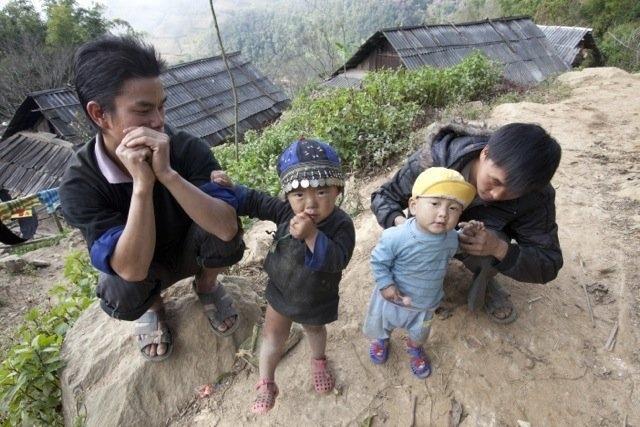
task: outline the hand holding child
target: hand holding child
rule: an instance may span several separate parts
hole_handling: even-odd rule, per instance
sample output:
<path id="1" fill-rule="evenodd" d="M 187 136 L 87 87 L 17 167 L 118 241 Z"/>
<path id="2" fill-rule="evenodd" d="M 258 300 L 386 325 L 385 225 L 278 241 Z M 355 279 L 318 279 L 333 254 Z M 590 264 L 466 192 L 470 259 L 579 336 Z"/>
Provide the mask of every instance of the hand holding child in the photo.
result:
<path id="1" fill-rule="evenodd" d="M 411 298 L 402 294 L 399 290 L 396 285 L 391 285 L 386 287 L 380 291 L 383 297 L 387 300 L 396 304 L 407 306 L 411 306 Z"/>
<path id="2" fill-rule="evenodd" d="M 212 170 L 210 177 L 211 181 L 221 186 L 226 187 L 233 187 L 233 182 L 225 172 L 221 170 L 214 170 L 213 172 Z"/>

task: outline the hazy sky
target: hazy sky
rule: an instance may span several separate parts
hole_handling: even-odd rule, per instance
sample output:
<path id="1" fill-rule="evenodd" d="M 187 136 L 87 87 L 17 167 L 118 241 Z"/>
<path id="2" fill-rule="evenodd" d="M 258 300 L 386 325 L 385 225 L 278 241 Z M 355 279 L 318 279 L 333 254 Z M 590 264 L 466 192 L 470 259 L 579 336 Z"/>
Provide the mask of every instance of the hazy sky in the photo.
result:
<path id="1" fill-rule="evenodd" d="M 99 2 L 105 6 L 105 14 L 109 19 L 119 18 L 129 22 L 135 30 L 144 34 L 146 39 L 154 45 L 168 61 L 172 63 L 202 57 L 207 53 L 197 52 L 195 48 L 196 42 L 208 34 L 212 27 L 209 0 L 111 0 Z M 275 0 L 214 0 L 214 4 L 219 21 L 223 21 L 225 17 L 230 11 L 260 5 L 273 4 Z M 90 0 L 76 0 L 81 7 L 90 7 L 97 2 Z M 34 5 L 41 9 L 43 2 L 39 0 L 33 0 Z M 10 0 L 0 0 L 0 7 L 4 6 Z"/>

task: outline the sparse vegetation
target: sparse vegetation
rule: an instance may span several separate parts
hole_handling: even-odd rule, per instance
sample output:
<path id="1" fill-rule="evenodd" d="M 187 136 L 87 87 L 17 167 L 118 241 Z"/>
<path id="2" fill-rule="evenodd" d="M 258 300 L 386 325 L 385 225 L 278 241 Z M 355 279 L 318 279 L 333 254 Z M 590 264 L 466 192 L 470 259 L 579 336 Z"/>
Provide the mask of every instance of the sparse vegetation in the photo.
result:
<path id="1" fill-rule="evenodd" d="M 498 105 L 506 103 L 529 102 L 546 104 L 559 102 L 571 95 L 571 88 L 563 84 L 556 79 L 552 78 L 544 81 L 537 86 L 526 89 L 512 89 L 498 91 L 491 97 L 484 100 L 453 104 L 443 109 L 438 115 L 439 119 L 444 120 L 460 119 L 469 120 L 483 120 L 489 117 L 493 108 Z"/>
<path id="2" fill-rule="evenodd" d="M 39 249 L 54 246 L 59 244 L 62 239 L 68 235 L 68 229 L 66 231 L 60 234 L 51 237 L 44 240 L 37 241 L 32 243 L 28 241 L 23 244 L 7 249 L 12 254 L 19 255 L 23 255 L 29 252 Z"/>
<path id="3" fill-rule="evenodd" d="M 6 351 L 4 359 L 0 365 L 0 426 L 29 425 L 62 425 L 61 404 L 61 395 L 58 372 L 63 365 L 60 355 L 61 346 L 66 332 L 89 304 L 95 299 L 94 290 L 98 275 L 89 262 L 86 252 L 72 252 L 66 260 L 64 274 L 69 283 L 65 285 L 57 285 L 51 291 L 57 302 L 46 310 L 34 309 L 27 314 L 24 323 L 17 334 L 14 344 Z"/>

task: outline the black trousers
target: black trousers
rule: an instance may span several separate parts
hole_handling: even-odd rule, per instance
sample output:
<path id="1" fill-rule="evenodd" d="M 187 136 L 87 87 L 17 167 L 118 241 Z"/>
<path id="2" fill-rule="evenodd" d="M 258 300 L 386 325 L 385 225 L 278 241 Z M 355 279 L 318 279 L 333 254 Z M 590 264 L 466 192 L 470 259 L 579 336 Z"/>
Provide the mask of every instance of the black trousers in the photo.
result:
<path id="1" fill-rule="evenodd" d="M 196 274 L 201 268 L 218 268 L 230 266 L 241 260 L 245 247 L 242 237 L 243 233 L 241 227 L 232 241 L 226 242 L 207 232 L 194 223 L 190 228 L 181 246 L 176 247 L 173 252 L 162 257 L 167 261 L 160 262 L 154 261 L 150 266 L 147 278 L 138 282 L 129 282 L 116 275 L 100 273 L 96 294 L 101 301 L 101 308 L 111 317 L 122 320 L 136 320 L 149 309 L 160 292 L 180 280 Z"/>

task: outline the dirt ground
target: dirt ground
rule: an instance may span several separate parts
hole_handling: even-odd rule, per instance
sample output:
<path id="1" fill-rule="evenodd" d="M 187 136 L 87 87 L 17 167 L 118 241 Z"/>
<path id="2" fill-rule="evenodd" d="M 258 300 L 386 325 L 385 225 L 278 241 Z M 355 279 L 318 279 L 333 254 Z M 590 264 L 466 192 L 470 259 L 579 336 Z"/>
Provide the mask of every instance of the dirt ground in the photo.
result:
<path id="1" fill-rule="evenodd" d="M 54 245 L 30 251 L 20 256 L 29 261 L 43 261 L 49 264 L 46 268 L 34 268 L 30 266 L 21 274 L 12 274 L 5 270 L 0 270 L 0 354 L 9 346 L 17 328 L 21 325 L 25 314 L 31 309 L 38 307 L 44 308 L 56 302 L 51 300 L 48 291 L 56 284 L 64 282 L 63 271 L 65 257 L 69 250 L 73 248 L 84 249 L 80 234 L 76 230 Z M 46 221 L 40 224 L 35 239 L 56 235 L 58 233 L 53 221 Z M 0 249 L 0 258 L 11 254 L 10 250 Z"/>
<path id="2" fill-rule="evenodd" d="M 557 217 L 565 263 L 557 279 L 546 285 L 521 284 L 501 276 L 499 280 L 509 289 L 520 316 L 516 322 L 505 327 L 491 323 L 484 315 L 468 312 L 463 289 L 469 275 L 455 262 L 446 281 L 447 302 L 455 307 L 451 318 L 436 321 L 427 350 L 433 361 L 433 376 L 419 381 L 410 374 L 400 332 L 393 337 L 391 355 L 386 366 L 374 366 L 369 362 L 367 341 L 360 331 L 372 285 L 368 257 L 381 231 L 368 209 L 356 218 L 357 236 L 356 250 L 342 282 L 339 320 L 329 326 L 328 354 L 337 375 L 338 393 L 318 397 L 312 390 L 309 367 L 309 352 L 305 339 L 284 358 L 275 376 L 281 392 L 274 409 L 266 416 L 252 416 L 249 410 L 258 373 L 245 368 L 224 390 L 181 411 L 169 424 L 194 426 L 281 425 L 386 425 L 449 426 L 452 407 L 462 407 L 461 426 L 515 426 L 521 421 L 536 426 L 640 426 L 640 270 L 637 261 L 640 250 L 640 97 L 640 76 L 604 68 L 568 73 L 560 79 L 572 87 L 572 95 L 559 103 L 545 105 L 528 103 L 502 104 L 492 111 L 490 122 L 498 125 L 515 121 L 538 122 L 562 143 L 563 160 L 552 184 L 557 188 Z M 387 178 L 382 176 L 359 189 L 365 207 L 370 193 Z M 612 351 L 603 349 L 616 325 L 618 325 Z M 590 319 L 584 285 L 593 308 L 594 324 Z"/>
<path id="3" fill-rule="evenodd" d="M 384 425 L 449 426 L 452 413 L 461 408 L 460 426 L 605 426 L 640 426 L 640 268 L 637 261 L 640 249 L 640 76 L 607 67 L 568 73 L 559 78 L 573 89 L 569 97 L 555 104 L 516 103 L 500 105 L 493 110 L 489 122 L 498 125 L 515 121 L 538 122 L 557 138 L 564 150 L 561 166 L 552 183 L 557 190 L 557 219 L 565 263 L 557 279 L 546 285 L 521 284 L 499 275 L 499 280 L 510 291 L 520 318 L 507 327 L 494 324 L 483 315 L 467 311 L 464 288 L 470 276 L 458 262 L 453 262 L 445 284 L 446 303 L 454 308 L 451 318 L 435 320 L 427 351 L 433 361 L 433 376 L 419 381 L 410 374 L 401 332 L 393 336 L 389 363 L 376 367 L 369 362 L 367 341 L 360 331 L 373 283 L 367 259 L 381 232 L 368 208 L 370 193 L 396 171 L 362 183 L 358 191 L 364 210 L 356 217 L 357 241 L 355 253 L 342 281 L 339 320 L 329 326 L 328 355 L 337 377 L 337 392 L 327 396 L 316 396 L 312 389 L 307 342 L 304 338 L 282 361 L 275 376 L 281 392 L 275 407 L 267 416 L 252 416 L 249 410 L 258 373 L 247 367 L 226 382 L 209 398 L 193 400 L 187 407 L 179 408 L 166 425 L 180 426 L 297 425 L 355 426 L 360 425 Z M 60 277 L 63 255 L 69 246 L 82 246 L 77 240 L 33 252 L 32 257 L 53 259 L 51 267 L 26 276 L 9 276 L 3 271 L 0 278 L 0 337 L 2 341 L 27 308 L 44 300 L 45 290 Z M 593 323 L 588 310 L 587 294 L 593 311 Z M 612 349 L 604 349 L 610 340 Z"/>

